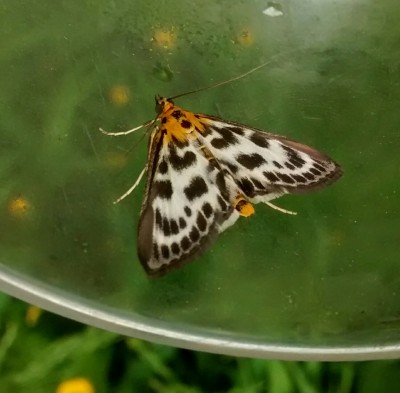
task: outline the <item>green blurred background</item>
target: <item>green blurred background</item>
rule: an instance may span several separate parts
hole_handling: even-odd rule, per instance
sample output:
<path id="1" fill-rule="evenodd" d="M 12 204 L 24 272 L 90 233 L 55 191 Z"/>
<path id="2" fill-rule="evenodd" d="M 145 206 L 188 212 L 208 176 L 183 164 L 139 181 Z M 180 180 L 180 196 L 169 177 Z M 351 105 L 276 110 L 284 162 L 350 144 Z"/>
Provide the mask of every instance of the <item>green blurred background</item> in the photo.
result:
<path id="1" fill-rule="evenodd" d="M 400 361 L 390 360 L 363 362 L 291 362 L 250 359 L 204 353 L 153 344 L 133 338 L 128 338 L 83 325 L 46 312 L 2 295 L 0 300 L 1 335 L 0 340 L 0 391 L 10 393 L 104 393 L 108 392 L 129 393 L 137 392 L 188 393 L 339 393 L 361 392 L 366 393 L 397 393 L 400 389 Z"/>
<path id="2" fill-rule="evenodd" d="M 243 343 L 328 348 L 398 345 L 400 333 L 400 279 L 398 273 L 399 210 L 399 139 L 400 4 L 396 1 L 259 1 L 82 1 L 32 2 L 19 0 L 0 3 L 0 138 L 0 270 L 16 272 L 35 286 L 37 282 L 62 297 L 71 297 L 102 311 L 134 319 L 139 317 L 156 326 L 160 324 L 173 331 Z M 277 204 L 300 213 L 295 218 L 258 205 L 255 218 L 240 221 L 222 235 L 213 248 L 197 261 L 160 280 L 148 281 L 136 257 L 136 228 L 144 184 L 118 206 L 111 203 L 130 187 L 145 164 L 146 146 L 142 133 L 122 138 L 109 138 L 97 132 L 99 127 L 111 130 L 126 130 L 154 117 L 154 94 L 172 96 L 238 75 L 272 58 L 276 61 L 251 76 L 223 87 L 183 98 L 177 103 L 192 111 L 212 114 L 288 136 L 328 153 L 343 165 L 345 176 L 337 184 L 317 194 L 283 198 Z M 236 360 L 153 346 L 69 323 L 46 314 L 34 328 L 25 326 L 23 305 L 4 296 L 2 307 L 3 339 L 0 370 L 14 389 L 51 374 L 53 384 L 87 364 L 99 369 L 101 351 L 105 378 L 97 383 L 104 389 L 120 350 L 124 367 L 117 379 L 122 386 L 139 369 L 163 383 L 181 383 L 188 389 L 185 355 L 190 357 L 194 369 L 204 375 L 220 367 L 225 385 L 218 385 L 210 391 L 225 391 L 246 386 L 253 377 L 252 391 L 262 391 L 277 372 L 291 387 L 304 380 L 304 389 L 319 389 L 331 373 L 347 389 L 363 383 L 365 377 L 395 372 L 398 363 L 323 365 Z M 129 358 L 148 358 L 150 363 L 133 366 Z M 40 362 L 47 350 L 55 353 L 54 361 Z M 72 350 L 89 343 L 82 359 Z M 26 367 L 28 376 L 19 375 Z"/>

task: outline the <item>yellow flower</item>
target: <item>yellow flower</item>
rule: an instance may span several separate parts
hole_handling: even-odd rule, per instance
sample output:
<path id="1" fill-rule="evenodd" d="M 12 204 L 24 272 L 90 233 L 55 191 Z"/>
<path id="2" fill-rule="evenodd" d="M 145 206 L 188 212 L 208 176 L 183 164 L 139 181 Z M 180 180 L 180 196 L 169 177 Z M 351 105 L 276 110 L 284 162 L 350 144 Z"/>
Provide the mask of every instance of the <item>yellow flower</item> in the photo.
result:
<path id="1" fill-rule="evenodd" d="M 15 198 L 10 200 L 8 204 L 8 210 L 9 214 L 17 218 L 22 218 L 26 217 L 29 213 L 31 209 L 31 205 L 29 201 L 25 198 L 23 196 L 19 196 Z"/>
<path id="2" fill-rule="evenodd" d="M 90 381 L 85 378 L 77 377 L 79 378 L 75 378 L 67 380 L 59 384 L 56 390 L 56 393 L 95 393 L 94 387 L 93 386 L 90 382 Z"/>
<path id="3" fill-rule="evenodd" d="M 27 310 L 25 317 L 26 324 L 31 327 L 35 326 L 37 323 L 43 310 L 38 307 L 31 305 L 30 305 Z"/>
<path id="4" fill-rule="evenodd" d="M 171 30 L 157 30 L 154 34 L 152 38 L 152 40 L 156 45 L 165 49 L 169 49 L 175 45 L 176 41 L 176 35 L 172 28 Z"/>
<path id="5" fill-rule="evenodd" d="M 109 95 L 111 102 L 117 106 L 123 106 L 127 104 L 129 100 L 129 90 L 126 86 L 120 85 L 116 85 L 110 89 Z"/>
<path id="6" fill-rule="evenodd" d="M 253 44 L 254 42 L 254 36 L 250 30 L 246 28 L 245 28 L 241 30 L 237 37 L 237 42 L 242 45 L 245 46 L 249 46 Z"/>

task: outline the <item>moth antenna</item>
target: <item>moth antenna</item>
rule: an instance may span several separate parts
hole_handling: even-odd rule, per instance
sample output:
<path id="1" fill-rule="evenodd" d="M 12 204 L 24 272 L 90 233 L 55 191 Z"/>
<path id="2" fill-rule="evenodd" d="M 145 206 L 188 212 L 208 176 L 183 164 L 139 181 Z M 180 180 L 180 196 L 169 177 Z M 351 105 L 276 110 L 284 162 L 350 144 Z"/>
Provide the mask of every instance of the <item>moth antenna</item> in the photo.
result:
<path id="1" fill-rule="evenodd" d="M 276 61 L 276 59 L 292 52 L 297 52 L 298 50 L 299 49 L 294 49 L 296 50 L 286 52 L 286 53 L 273 56 L 270 60 L 259 65 L 253 68 L 248 71 L 237 76 L 221 82 L 214 84 L 208 86 L 184 93 L 168 98 L 168 100 L 171 100 L 192 94 L 203 91 L 218 87 L 232 82 L 241 79 L 258 70 Z"/>
<path id="2" fill-rule="evenodd" d="M 275 205 L 270 202 L 265 202 L 268 206 L 276 210 L 286 214 L 293 215 L 297 215 L 297 212 L 292 211 L 281 208 Z"/>
<path id="3" fill-rule="evenodd" d="M 144 127 L 150 126 L 158 119 L 156 118 L 134 128 L 127 131 L 117 132 L 108 132 L 101 128 L 99 128 L 100 132 L 101 132 L 106 135 L 111 136 L 118 136 L 127 135 L 136 131 Z"/>
<path id="4" fill-rule="evenodd" d="M 116 200 L 112 203 L 115 204 L 116 204 L 120 202 L 133 192 L 134 190 L 139 184 L 145 173 L 147 169 L 147 165 L 146 165 L 141 172 L 132 187 L 128 190 L 121 196 Z"/>

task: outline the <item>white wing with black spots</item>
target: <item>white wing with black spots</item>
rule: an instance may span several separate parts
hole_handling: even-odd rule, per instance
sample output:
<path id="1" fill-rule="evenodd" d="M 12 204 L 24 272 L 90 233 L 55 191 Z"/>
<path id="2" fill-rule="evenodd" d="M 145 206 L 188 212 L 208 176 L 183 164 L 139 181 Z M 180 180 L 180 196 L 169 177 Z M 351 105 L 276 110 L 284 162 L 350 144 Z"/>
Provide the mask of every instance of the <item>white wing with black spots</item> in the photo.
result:
<path id="1" fill-rule="evenodd" d="M 200 141 L 205 145 L 220 164 L 222 168 L 230 174 L 245 196 L 253 203 L 266 202 L 287 193 L 298 193 L 320 188 L 338 179 L 342 174 L 340 166 L 327 156 L 308 146 L 290 140 L 280 136 L 271 134 L 239 124 L 224 121 L 213 117 L 198 115 L 201 121 L 208 125 L 205 132 L 198 135 Z"/>
<path id="2" fill-rule="evenodd" d="M 159 149 L 154 156 L 153 164 L 148 173 L 147 190 L 141 213 L 138 235 L 138 255 L 146 271 L 151 275 L 160 275 L 193 259 L 209 247 L 218 234 L 236 221 L 240 214 L 233 208 L 233 201 L 238 192 L 238 188 L 234 181 L 223 173 L 214 160 L 207 158 L 202 152 L 197 140 L 193 139 L 182 145 L 159 142 Z"/>

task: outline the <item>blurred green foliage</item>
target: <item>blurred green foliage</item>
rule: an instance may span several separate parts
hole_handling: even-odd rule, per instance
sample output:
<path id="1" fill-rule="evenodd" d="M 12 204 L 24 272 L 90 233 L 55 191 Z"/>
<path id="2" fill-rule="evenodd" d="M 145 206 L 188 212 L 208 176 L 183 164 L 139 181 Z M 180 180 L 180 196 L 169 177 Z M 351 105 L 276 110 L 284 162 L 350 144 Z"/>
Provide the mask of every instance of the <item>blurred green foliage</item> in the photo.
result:
<path id="1" fill-rule="evenodd" d="M 353 393 L 357 392 L 370 393 L 382 392 L 395 393 L 400 392 L 400 361 L 348 362 L 335 363 L 271 361 L 240 358 L 196 352 L 153 344 L 136 339 L 128 338 L 83 325 L 46 312 L 38 314 L 32 311 L 32 307 L 2 294 L 0 298 L 0 391 L 10 393 L 47 393 L 51 392 L 90 393 L 88 389 L 61 390 L 60 384 L 80 378 L 87 380 L 95 393 L 113 392 L 118 393 L 142 392 L 167 393 L 199 393 L 203 392 L 256 393 Z"/>

